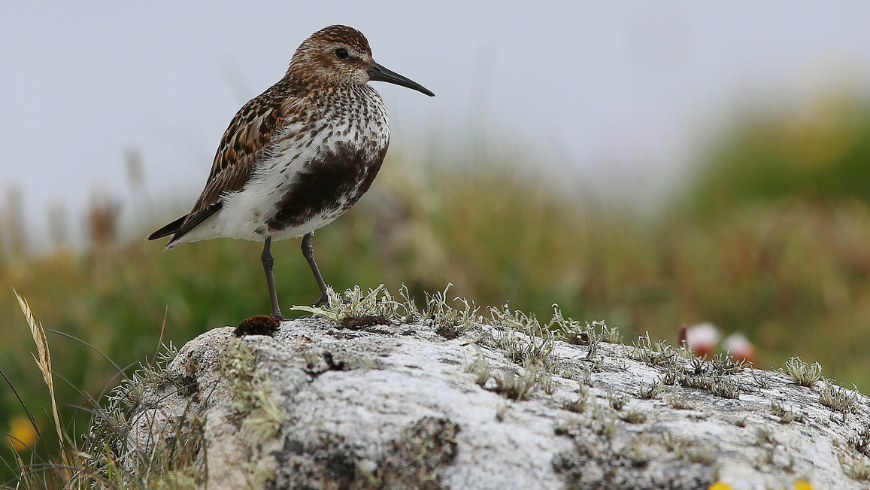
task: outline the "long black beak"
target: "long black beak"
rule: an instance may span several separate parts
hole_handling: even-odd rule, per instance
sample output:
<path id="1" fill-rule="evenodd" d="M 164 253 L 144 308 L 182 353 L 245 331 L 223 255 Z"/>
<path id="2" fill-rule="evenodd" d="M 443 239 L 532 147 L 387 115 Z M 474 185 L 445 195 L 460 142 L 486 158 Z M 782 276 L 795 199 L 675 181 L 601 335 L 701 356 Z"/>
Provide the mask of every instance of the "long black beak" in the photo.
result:
<path id="1" fill-rule="evenodd" d="M 429 96 L 434 96 L 434 93 L 433 93 L 421 85 L 380 65 L 372 60 L 368 73 L 371 81 L 382 81 L 395 84 L 416 90 Z"/>

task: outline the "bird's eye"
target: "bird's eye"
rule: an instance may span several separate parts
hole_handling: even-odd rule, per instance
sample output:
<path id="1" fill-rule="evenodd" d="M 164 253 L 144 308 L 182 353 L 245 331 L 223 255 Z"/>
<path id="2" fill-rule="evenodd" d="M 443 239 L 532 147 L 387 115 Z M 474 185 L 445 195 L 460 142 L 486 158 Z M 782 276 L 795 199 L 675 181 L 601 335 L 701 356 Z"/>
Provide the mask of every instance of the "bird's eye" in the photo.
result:
<path id="1" fill-rule="evenodd" d="M 335 55 L 340 59 L 345 60 L 349 58 L 349 54 L 347 50 L 343 48 L 340 48 L 335 51 Z"/>

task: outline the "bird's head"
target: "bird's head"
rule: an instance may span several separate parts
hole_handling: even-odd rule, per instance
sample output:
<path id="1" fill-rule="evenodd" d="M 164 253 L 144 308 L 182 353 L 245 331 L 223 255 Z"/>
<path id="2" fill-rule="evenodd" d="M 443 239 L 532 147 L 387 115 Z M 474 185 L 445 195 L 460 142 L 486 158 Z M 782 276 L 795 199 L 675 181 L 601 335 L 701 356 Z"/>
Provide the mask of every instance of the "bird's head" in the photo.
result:
<path id="1" fill-rule="evenodd" d="M 333 86 L 351 84 L 363 85 L 370 81 L 383 81 L 411 88 L 430 96 L 435 95 L 423 86 L 405 77 L 383 67 L 374 61 L 367 39 L 362 33 L 350 27 L 339 25 L 333 25 L 320 30 L 313 34 L 301 44 L 294 55 L 287 75 L 310 84 L 321 84 Z"/>

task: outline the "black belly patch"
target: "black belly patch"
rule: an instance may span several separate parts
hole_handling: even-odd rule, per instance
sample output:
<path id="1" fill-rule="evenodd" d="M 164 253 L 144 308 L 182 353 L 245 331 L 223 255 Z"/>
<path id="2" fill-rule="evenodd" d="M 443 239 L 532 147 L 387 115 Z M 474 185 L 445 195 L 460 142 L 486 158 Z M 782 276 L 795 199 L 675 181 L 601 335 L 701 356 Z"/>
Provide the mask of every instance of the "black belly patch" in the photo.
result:
<path id="1" fill-rule="evenodd" d="M 380 168 L 386 153 L 386 148 L 376 153 L 370 153 L 353 148 L 349 145 L 339 145 L 337 152 L 324 154 L 306 165 L 296 176 L 296 182 L 287 188 L 275 206 L 276 214 L 265 223 L 271 231 L 276 232 L 291 227 L 298 227 L 316 217 L 332 213 L 341 214 L 352 206 L 369 188 Z"/>

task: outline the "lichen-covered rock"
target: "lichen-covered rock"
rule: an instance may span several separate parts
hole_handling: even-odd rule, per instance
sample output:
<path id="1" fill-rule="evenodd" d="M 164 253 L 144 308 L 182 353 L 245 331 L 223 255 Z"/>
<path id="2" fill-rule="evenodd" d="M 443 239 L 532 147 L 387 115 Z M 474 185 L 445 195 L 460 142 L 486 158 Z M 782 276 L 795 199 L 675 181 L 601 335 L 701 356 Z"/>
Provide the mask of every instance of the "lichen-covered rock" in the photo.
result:
<path id="1" fill-rule="evenodd" d="M 812 387 L 800 386 L 783 373 L 743 369 L 726 359 L 702 362 L 650 343 L 629 346 L 573 337 L 579 345 L 554 340 L 543 331 L 541 337 L 492 324 L 448 331 L 425 320 L 410 324 L 380 318 L 337 324 L 321 318 L 284 321 L 273 336 L 234 336 L 232 327 L 214 329 L 187 343 L 168 365 L 167 381 L 143 391 L 131 416 L 122 454 L 128 469 L 134 472 L 137 461 L 154 460 L 155 448 L 187 444 L 194 470 L 190 482 L 207 489 L 555 489 L 705 489 L 717 480 L 729 483 L 735 489 L 789 488 L 802 478 L 818 489 L 862 489 L 868 485 L 866 468 L 870 445 L 870 410 L 865 396 L 819 381 Z M 831 407 L 819 404 L 820 395 Z"/>

